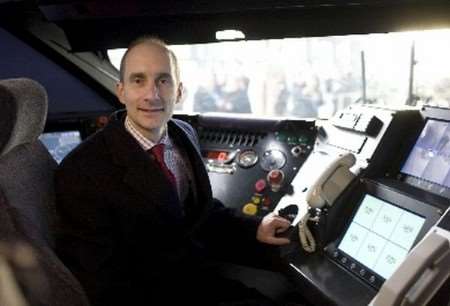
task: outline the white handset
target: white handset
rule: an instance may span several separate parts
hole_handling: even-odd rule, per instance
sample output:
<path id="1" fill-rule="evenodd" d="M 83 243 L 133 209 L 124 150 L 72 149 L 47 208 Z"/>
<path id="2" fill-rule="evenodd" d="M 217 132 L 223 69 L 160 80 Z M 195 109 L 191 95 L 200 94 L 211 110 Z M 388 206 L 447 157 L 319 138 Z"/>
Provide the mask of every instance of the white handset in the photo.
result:
<path id="1" fill-rule="evenodd" d="M 354 155 L 350 153 L 345 154 L 337 157 L 329 163 L 320 175 L 311 185 L 308 189 L 305 198 L 309 206 L 313 208 L 320 208 L 326 204 L 331 205 L 333 204 L 337 197 L 355 176 L 349 169 L 354 165 L 356 160 Z"/>
<path id="2" fill-rule="evenodd" d="M 307 204 L 312 208 L 320 208 L 327 204 L 327 205 L 331 206 L 339 195 L 348 185 L 352 181 L 355 176 L 349 169 L 354 165 L 356 160 L 353 154 L 349 153 L 338 156 L 329 163 L 307 191 L 305 197 Z M 316 250 L 316 243 L 307 223 L 310 217 L 308 212 L 300 221 L 298 226 L 299 230 L 299 238 L 302 246 L 305 251 L 311 253 Z"/>

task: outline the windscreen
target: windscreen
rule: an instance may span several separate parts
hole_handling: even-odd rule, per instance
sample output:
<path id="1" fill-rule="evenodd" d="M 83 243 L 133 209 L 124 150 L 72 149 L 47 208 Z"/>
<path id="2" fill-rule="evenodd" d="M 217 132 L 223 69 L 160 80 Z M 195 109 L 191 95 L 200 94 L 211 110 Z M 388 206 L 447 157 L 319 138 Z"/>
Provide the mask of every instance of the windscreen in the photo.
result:
<path id="1" fill-rule="evenodd" d="M 450 107 L 450 79 L 449 75 L 450 29 L 428 31 L 385 33 L 378 34 L 358 35 L 229 41 L 201 44 L 170 45 L 177 56 L 184 90 L 182 100 L 176 107 L 176 111 L 187 113 L 193 112 L 204 113 L 214 112 L 240 114 L 259 117 L 266 116 L 305 118 L 330 118 L 337 112 L 356 102 L 382 105 L 394 108 L 400 108 L 412 98 L 408 96 L 411 84 L 414 100 L 411 104 Z M 107 51 L 112 64 L 119 69 L 125 49 L 116 49 Z M 412 68 L 414 72 L 413 85 L 411 77 Z"/>
<path id="2" fill-rule="evenodd" d="M 403 261 L 411 248 L 425 222 L 424 218 L 367 194 L 363 199 L 358 210 L 338 247 L 341 250 L 385 279 L 389 278 L 392 274 Z"/>

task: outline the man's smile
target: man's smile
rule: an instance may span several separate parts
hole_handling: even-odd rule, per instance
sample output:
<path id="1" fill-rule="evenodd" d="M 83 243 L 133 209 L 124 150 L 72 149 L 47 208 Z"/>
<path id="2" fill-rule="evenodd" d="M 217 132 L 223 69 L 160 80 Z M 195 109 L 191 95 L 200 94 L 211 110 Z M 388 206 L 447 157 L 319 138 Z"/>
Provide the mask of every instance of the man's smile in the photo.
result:
<path id="1" fill-rule="evenodd" d="M 142 108 L 138 108 L 139 111 L 146 113 L 151 113 L 162 112 L 164 111 L 164 107 L 162 106 L 158 107 L 154 107 Z"/>

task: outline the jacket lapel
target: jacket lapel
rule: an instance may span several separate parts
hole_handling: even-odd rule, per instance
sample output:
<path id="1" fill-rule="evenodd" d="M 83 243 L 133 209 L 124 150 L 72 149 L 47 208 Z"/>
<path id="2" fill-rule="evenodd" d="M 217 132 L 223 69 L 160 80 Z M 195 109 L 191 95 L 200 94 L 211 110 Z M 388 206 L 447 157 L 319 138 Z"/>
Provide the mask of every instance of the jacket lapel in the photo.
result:
<path id="1" fill-rule="evenodd" d="M 149 203 L 153 203 L 160 211 L 178 217 L 173 205 L 179 205 L 178 197 L 172 188 L 168 180 L 161 171 L 156 161 L 150 155 L 142 149 L 138 143 L 126 130 L 121 120 L 114 120 L 105 129 L 105 139 L 113 157 L 113 162 L 117 165 L 123 168 L 123 182 L 140 195 Z"/>
<path id="2" fill-rule="evenodd" d="M 194 139 L 195 135 L 190 135 L 189 132 L 184 129 L 173 120 L 169 121 L 169 131 L 170 135 L 177 145 L 181 147 L 186 154 L 191 166 L 195 182 L 190 186 L 194 188 L 190 192 L 191 194 L 187 203 L 186 211 L 192 213 L 192 217 L 195 219 L 195 215 L 198 215 L 212 197 L 210 184 L 207 172 L 202 159 L 199 146 Z"/>

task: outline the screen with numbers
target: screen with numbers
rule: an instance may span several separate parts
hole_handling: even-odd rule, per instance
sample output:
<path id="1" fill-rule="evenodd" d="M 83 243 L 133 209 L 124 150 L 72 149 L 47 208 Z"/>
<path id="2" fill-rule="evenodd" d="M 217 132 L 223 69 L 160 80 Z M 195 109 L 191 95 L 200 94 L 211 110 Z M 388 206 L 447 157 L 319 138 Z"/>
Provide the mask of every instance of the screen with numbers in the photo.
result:
<path id="1" fill-rule="evenodd" d="M 391 275 L 406 257 L 421 229 L 425 222 L 425 218 L 422 217 L 370 195 L 366 194 L 363 199 L 359 208 L 338 247 L 338 249 L 344 252 L 356 260 L 382 277 L 386 279 Z"/>

